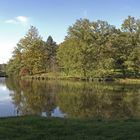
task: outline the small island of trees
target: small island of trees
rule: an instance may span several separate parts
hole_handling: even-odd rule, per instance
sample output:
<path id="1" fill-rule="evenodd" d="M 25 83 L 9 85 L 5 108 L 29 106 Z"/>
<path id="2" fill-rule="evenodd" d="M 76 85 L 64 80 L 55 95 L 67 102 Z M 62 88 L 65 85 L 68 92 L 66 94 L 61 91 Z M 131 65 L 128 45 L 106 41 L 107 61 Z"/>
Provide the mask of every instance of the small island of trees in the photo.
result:
<path id="1" fill-rule="evenodd" d="M 114 26 L 109 24 L 108 22 L 99 20 L 95 21 L 90 21 L 87 19 L 82 19 L 78 20 L 71 26 L 68 29 L 67 35 L 62 43 L 58 45 L 50 35 L 47 40 L 48 41 L 44 41 L 41 36 L 40 36 L 36 27 L 32 26 L 27 33 L 18 43 L 13 52 L 13 55 L 7 65 L 6 71 L 8 75 L 21 76 L 34 75 L 38 74 L 51 73 L 56 73 L 60 74 L 64 76 L 78 77 L 93 78 L 99 77 L 126 78 L 139 78 L 140 76 L 140 20 L 130 16 L 126 18 L 119 29 Z"/>

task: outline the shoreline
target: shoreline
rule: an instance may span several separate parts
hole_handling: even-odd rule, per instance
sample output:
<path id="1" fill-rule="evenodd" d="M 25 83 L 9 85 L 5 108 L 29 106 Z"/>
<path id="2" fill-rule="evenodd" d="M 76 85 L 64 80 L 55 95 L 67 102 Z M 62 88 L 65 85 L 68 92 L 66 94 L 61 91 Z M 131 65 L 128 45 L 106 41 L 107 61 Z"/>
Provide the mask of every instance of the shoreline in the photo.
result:
<path id="1" fill-rule="evenodd" d="M 79 81 L 94 82 L 113 82 L 125 84 L 140 84 L 140 78 L 121 78 L 105 77 L 106 78 L 102 77 L 97 77 L 91 78 L 93 77 L 88 78 L 77 76 L 67 76 L 56 74 L 52 75 L 54 74 L 49 75 L 51 74 L 38 74 L 34 75 L 22 76 L 21 79 L 30 80 L 39 80 L 37 81 L 41 80 L 39 81 L 43 80 L 41 81 L 50 80 L 64 80 Z"/>

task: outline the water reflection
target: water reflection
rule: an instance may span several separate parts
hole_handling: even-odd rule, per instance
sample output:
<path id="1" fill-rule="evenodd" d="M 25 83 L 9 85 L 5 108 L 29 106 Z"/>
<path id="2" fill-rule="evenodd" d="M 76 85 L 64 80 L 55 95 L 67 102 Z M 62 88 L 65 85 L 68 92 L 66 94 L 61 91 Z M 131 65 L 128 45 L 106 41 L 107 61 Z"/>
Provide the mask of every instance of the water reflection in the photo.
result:
<path id="1" fill-rule="evenodd" d="M 11 116 L 15 116 L 15 112 L 14 111 L 15 109 L 13 103 L 12 105 L 12 100 L 10 96 L 10 92 L 7 88 L 5 84 L 5 79 L 4 78 L 0 78 L 0 117 Z"/>
<path id="2" fill-rule="evenodd" d="M 52 116 L 65 117 L 63 116 L 72 117 L 81 117 L 104 118 L 109 118 L 113 119 L 120 118 L 129 118 L 140 117 L 140 85 L 125 85 L 109 83 L 108 84 L 102 83 L 93 83 L 79 82 L 57 81 L 23 81 L 25 80 L 19 81 L 10 79 L 6 79 L 6 84 L 7 88 L 11 91 L 12 100 L 16 108 L 16 112 L 18 115 L 35 114 L 46 116 Z"/>
<path id="3" fill-rule="evenodd" d="M 43 111 L 44 112 L 46 113 L 46 116 L 51 116 L 51 115 L 56 107 L 55 100 L 55 94 L 54 89 L 50 87 L 50 88 L 45 84 L 38 83 L 38 82 L 23 81 L 17 82 L 19 81 L 10 81 L 9 78 L 6 82 L 8 88 L 13 91 L 11 95 L 13 101 L 16 106 L 17 112 L 17 114 L 22 115 L 32 114 L 36 114 L 41 115 Z"/>

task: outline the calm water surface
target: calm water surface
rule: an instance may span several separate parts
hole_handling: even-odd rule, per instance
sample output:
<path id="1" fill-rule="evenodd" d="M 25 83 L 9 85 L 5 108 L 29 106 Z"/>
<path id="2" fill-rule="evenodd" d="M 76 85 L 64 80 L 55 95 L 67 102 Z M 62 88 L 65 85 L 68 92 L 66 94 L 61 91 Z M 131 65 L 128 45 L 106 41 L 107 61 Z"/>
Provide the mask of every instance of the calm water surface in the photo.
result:
<path id="1" fill-rule="evenodd" d="M 95 118 L 115 119 L 132 118 L 140 118 L 140 85 L 131 85 L 111 83 L 96 83 L 65 81 L 29 81 L 8 79 L 0 78 L 0 117 L 27 115 L 33 114 L 45 116 L 58 117 L 81 117 L 88 118 L 86 117 Z"/>

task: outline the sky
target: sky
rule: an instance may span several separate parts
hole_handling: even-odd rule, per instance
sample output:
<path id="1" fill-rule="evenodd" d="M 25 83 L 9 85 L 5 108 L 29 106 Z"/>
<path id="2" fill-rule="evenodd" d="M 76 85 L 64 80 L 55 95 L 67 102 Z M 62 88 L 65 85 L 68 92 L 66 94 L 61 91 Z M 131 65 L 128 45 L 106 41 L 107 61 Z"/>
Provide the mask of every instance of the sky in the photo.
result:
<path id="1" fill-rule="evenodd" d="M 0 0 L 0 63 L 5 63 L 9 60 L 12 55 L 12 51 L 18 42 L 27 32 L 31 25 L 36 26 L 38 29 L 40 34 L 45 41 L 50 34 L 57 43 L 61 43 L 64 39 L 67 34 L 67 30 L 69 26 L 73 25 L 77 19 L 83 18 L 87 18 L 91 20 L 91 21 L 95 21 L 99 19 L 102 20 L 107 21 L 111 24 L 117 26 L 115 27 L 120 27 L 123 21 L 130 15 L 140 19 L 140 10 L 139 6 L 140 4 L 140 0 Z"/>

